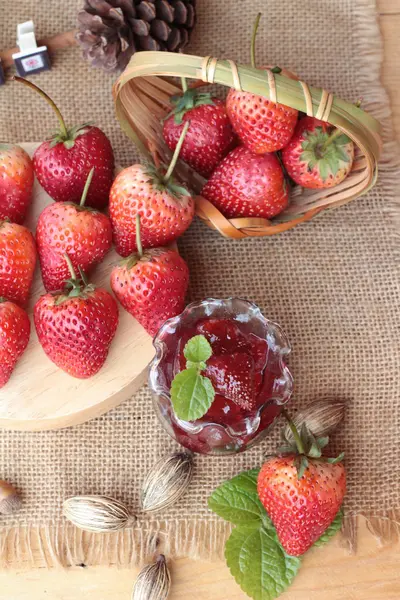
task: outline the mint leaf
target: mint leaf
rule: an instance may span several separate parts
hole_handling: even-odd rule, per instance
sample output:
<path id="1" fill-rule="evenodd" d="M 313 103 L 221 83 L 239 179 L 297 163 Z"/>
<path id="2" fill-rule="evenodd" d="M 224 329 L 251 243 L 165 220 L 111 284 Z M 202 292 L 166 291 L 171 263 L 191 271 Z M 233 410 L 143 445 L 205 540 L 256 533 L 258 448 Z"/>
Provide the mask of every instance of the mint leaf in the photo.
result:
<path id="1" fill-rule="evenodd" d="M 226 544 L 225 551 L 225 557 L 231 573 L 244 592 L 255 600 L 272 600 L 276 598 L 290 585 L 296 574 L 301 563 L 299 558 L 291 557 L 284 552 L 273 532 L 262 527 L 257 529 L 247 526 L 239 526 L 233 530 Z"/>
<path id="2" fill-rule="evenodd" d="M 237 525 L 250 525 L 258 527 L 264 523 L 267 527 L 273 527 L 262 504 L 259 499 L 257 492 L 257 480 L 258 470 L 251 470 L 253 471 L 244 472 L 219 486 L 211 495 L 208 500 L 208 507 L 219 516 Z"/>
<path id="3" fill-rule="evenodd" d="M 209 409 L 214 399 L 215 393 L 214 389 L 210 380 L 200 374 L 196 368 L 191 368 L 180 372 L 175 377 L 171 386 L 171 400 L 173 405 L 174 411 L 178 418 L 189 421 L 193 421 L 203 416 Z"/>
<path id="4" fill-rule="evenodd" d="M 198 370 L 199 371 L 205 370 L 207 366 L 206 363 L 207 362 L 202 361 L 198 362 L 194 362 L 189 360 L 187 360 L 186 365 L 186 369 L 189 369 L 194 368 Z"/>
<path id="5" fill-rule="evenodd" d="M 202 335 L 196 335 L 189 340 L 186 344 L 184 350 L 184 355 L 187 360 L 196 363 L 202 362 L 206 362 L 210 358 L 212 354 L 212 349 L 210 344 L 206 338 Z"/>
<path id="6" fill-rule="evenodd" d="M 330 541 L 336 534 L 341 528 L 343 519 L 343 511 L 339 510 L 334 520 L 331 524 L 322 535 L 315 543 L 314 541 L 314 546 L 321 546 Z"/>

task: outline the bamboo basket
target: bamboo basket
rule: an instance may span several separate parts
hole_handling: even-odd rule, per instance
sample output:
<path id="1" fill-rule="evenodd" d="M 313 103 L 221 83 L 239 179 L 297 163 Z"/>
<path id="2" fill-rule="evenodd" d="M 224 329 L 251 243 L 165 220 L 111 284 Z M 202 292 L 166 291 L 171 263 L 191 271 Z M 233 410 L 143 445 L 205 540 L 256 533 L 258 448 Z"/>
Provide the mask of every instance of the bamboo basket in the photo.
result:
<path id="1" fill-rule="evenodd" d="M 345 102 L 328 91 L 308 86 L 305 82 L 292 79 L 282 73 L 278 75 L 269 71 L 236 64 L 232 61 L 213 58 L 163 52 L 143 52 L 135 54 L 115 84 L 113 91 L 117 117 L 125 133 L 131 138 L 146 157 L 157 155 L 158 160 L 168 164 L 172 154 L 163 139 L 161 121 L 171 109 L 170 97 L 183 91 L 170 77 L 184 77 L 195 81 L 192 88 L 214 83 L 257 94 L 291 107 L 329 123 L 345 132 L 355 142 L 356 150 L 352 171 L 343 182 L 332 188 L 317 190 L 306 189 L 296 186 L 292 191 L 288 208 L 272 220 L 261 218 L 225 218 L 220 211 L 201 195 L 196 196 L 196 213 L 208 226 L 217 230 L 225 237 L 238 238 L 273 235 L 286 231 L 326 210 L 343 205 L 366 192 L 376 183 L 378 169 L 377 165 L 381 150 L 380 124 L 370 115 L 355 105 Z M 178 161 L 176 173 L 195 193 L 199 193 L 205 180 L 182 161 Z"/>

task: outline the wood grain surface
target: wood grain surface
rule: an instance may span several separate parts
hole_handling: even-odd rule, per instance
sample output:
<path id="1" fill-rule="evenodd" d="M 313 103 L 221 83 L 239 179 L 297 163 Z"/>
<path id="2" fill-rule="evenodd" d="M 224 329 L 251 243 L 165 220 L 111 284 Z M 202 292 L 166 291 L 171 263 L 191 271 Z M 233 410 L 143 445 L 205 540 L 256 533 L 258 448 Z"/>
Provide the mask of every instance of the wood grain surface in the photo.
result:
<path id="1" fill-rule="evenodd" d="M 37 265 L 28 312 L 31 318 L 31 337 L 26 351 L 20 360 L 7 385 L 0 389 L 0 427 L 17 430 L 35 430 L 54 429 L 79 424 L 106 412 L 131 396 L 142 386 L 146 378 L 148 365 L 154 354 L 154 350 L 151 337 L 128 312 L 120 308 L 118 328 L 105 364 L 95 376 L 85 380 L 73 378 L 58 368 L 46 356 L 37 338 L 32 318 L 34 302 L 45 292 L 42 283 L 39 266 Z M 102 263 L 98 265 L 90 279 L 94 284 L 110 290 L 109 280 L 112 267 L 121 259 L 112 248 Z M 34 196 L 31 208 L 26 224 L 31 231 L 35 231 L 38 218 L 44 207 L 53 202 L 35 180 Z M 36 147 L 36 144 L 22 144 L 31 155 Z"/>
<path id="2" fill-rule="evenodd" d="M 281 596 L 282 600 L 400 600 L 400 545 L 381 548 L 362 521 L 360 529 L 359 550 L 356 556 L 349 556 L 336 538 L 322 551 L 314 550 L 305 558 L 303 566 L 293 585 L 287 593 Z M 0 600 L 75 600 L 78 596 L 87 600 L 129 600 L 136 572 L 125 570 L 118 571 L 101 567 L 91 568 L 76 567 L 65 571 L 13 571 L 0 573 Z M 237 586 L 223 562 L 208 563 L 183 559 L 172 563 L 173 587 L 170 600 L 243 600 L 247 598 Z M 400 0 L 380 0 L 378 4 L 381 27 L 385 44 L 385 55 L 383 79 L 391 97 L 397 138 L 400 142 Z"/>

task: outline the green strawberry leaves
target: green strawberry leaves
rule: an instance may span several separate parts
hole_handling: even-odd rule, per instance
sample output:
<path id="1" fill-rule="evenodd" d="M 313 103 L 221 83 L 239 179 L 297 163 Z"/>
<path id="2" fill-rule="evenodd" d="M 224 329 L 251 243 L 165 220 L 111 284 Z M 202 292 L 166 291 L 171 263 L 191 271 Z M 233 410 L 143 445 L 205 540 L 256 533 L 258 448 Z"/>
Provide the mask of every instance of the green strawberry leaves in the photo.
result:
<path id="1" fill-rule="evenodd" d="M 210 379 L 200 374 L 206 367 L 206 361 L 212 356 L 212 347 L 204 336 L 199 335 L 192 338 L 186 343 L 184 350 L 184 355 L 186 359 L 186 369 L 181 371 L 177 374 L 172 382 L 170 391 L 172 404 L 177 417 L 183 420 L 190 421 L 196 420 L 204 416 L 210 407 L 215 397 L 215 392 Z"/>
<path id="2" fill-rule="evenodd" d="M 174 120 L 177 125 L 181 124 L 184 116 L 188 111 L 201 105 L 213 105 L 214 103 L 209 93 L 200 93 L 195 89 L 189 89 L 182 95 L 171 96 L 171 104 L 175 107 L 167 116 L 164 120 L 168 118 L 172 115 L 174 115 Z"/>
<path id="3" fill-rule="evenodd" d="M 349 162 L 350 158 L 344 147 L 352 143 L 348 136 L 336 129 L 333 133 L 324 132 L 322 127 L 316 127 L 314 131 L 304 133 L 304 140 L 301 145 L 302 151 L 300 158 L 301 161 L 307 163 L 307 166 L 310 171 L 316 168 L 319 172 L 321 178 L 324 182 L 331 174 L 335 176 L 342 167 Z"/>
<path id="4" fill-rule="evenodd" d="M 225 558 L 232 575 L 245 593 L 255 600 L 272 600 L 276 598 L 290 586 L 301 565 L 301 558 L 289 556 L 282 547 L 277 536 L 275 529 L 258 496 L 257 487 L 258 468 L 249 471 L 243 472 L 220 485 L 211 495 L 208 500 L 209 508 L 219 516 L 236 525 L 226 543 L 225 550 Z M 315 542 L 315 546 L 321 546 L 330 540 L 341 527 L 343 514 L 340 510 L 335 519 L 320 538 Z"/>

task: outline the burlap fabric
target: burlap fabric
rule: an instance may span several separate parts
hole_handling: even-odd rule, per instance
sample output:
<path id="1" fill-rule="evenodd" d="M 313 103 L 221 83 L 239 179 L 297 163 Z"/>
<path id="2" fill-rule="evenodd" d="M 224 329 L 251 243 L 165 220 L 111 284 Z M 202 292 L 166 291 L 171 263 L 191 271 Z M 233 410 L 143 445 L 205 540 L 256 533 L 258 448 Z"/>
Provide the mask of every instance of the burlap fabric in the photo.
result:
<path id="1" fill-rule="evenodd" d="M 334 450 L 345 450 L 348 473 L 347 515 L 366 514 L 375 532 L 385 541 L 397 534 L 396 519 L 400 508 L 399 447 L 400 285 L 394 223 L 398 158 L 392 140 L 387 96 L 380 84 L 381 42 L 373 0 L 309 0 L 288 2 L 251 0 L 198 0 L 198 24 L 189 50 L 193 53 L 247 61 L 251 25 L 258 10 L 265 12 L 258 38 L 258 63 L 275 63 L 293 68 L 305 81 L 333 90 L 351 102 L 362 96 L 364 106 L 384 122 L 386 142 L 379 183 L 371 193 L 345 207 L 329 213 L 282 236 L 234 242 L 225 239 L 196 221 L 179 246 L 191 269 L 190 298 L 244 296 L 259 304 L 267 316 L 283 325 L 292 343 L 291 369 L 295 378 L 295 394 L 291 405 L 299 407 L 317 398 L 341 398 L 349 401 L 345 423 L 334 439 Z M 210 556 L 220 554 L 230 528 L 207 510 L 206 498 L 219 482 L 261 462 L 264 453 L 275 448 L 277 431 L 259 447 L 234 458 L 196 457 L 196 474 L 188 494 L 178 505 L 151 519 L 139 514 L 136 525 L 122 534 L 107 536 L 83 535 L 65 524 L 61 516 L 61 503 L 67 496 L 84 493 L 108 494 L 123 500 L 136 512 L 142 479 L 156 458 L 176 447 L 159 426 L 153 412 L 147 388 L 107 415 L 79 427 L 53 432 L 31 433 L 0 432 L 0 477 L 12 481 L 23 491 L 24 508 L 15 518 L 0 516 L 0 559 L 4 565 L 94 563 L 106 562 L 126 565 L 141 561 L 160 542 L 170 555 Z M 128 165 L 137 158 L 131 142 L 124 137 L 114 116 L 111 95 L 112 77 L 91 68 L 81 58 L 79 49 L 70 48 L 53 56 L 53 70 L 35 78 L 54 98 L 73 123 L 95 121 L 111 138 L 119 164 Z M 1 110 L 0 139 L 37 142 L 55 128 L 54 118 L 40 99 L 14 83 L 0 88 Z M 76 5 L 70 2 L 22 0 L 16 3 L 0 0 L 0 47 L 14 46 L 16 23 L 33 17 L 39 37 L 74 28 Z"/>

